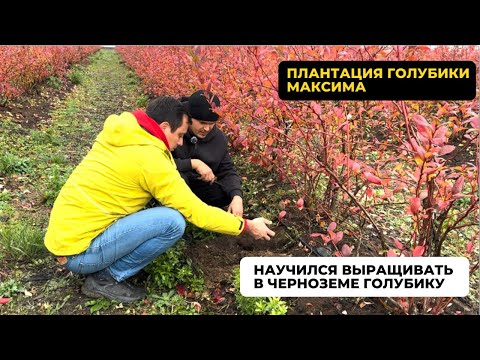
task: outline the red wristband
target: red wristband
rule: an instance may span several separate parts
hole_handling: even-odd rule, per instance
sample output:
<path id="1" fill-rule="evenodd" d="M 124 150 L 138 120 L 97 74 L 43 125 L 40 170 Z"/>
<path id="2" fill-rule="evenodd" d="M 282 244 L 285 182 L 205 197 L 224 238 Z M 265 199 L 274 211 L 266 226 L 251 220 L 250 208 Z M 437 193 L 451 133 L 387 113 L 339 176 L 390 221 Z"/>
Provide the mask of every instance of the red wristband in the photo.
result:
<path id="1" fill-rule="evenodd" d="M 247 220 L 248 219 L 244 219 L 244 223 L 245 223 L 244 227 L 241 233 L 239 234 L 243 234 L 245 231 L 247 227 L 247 223 L 248 225 Z"/>

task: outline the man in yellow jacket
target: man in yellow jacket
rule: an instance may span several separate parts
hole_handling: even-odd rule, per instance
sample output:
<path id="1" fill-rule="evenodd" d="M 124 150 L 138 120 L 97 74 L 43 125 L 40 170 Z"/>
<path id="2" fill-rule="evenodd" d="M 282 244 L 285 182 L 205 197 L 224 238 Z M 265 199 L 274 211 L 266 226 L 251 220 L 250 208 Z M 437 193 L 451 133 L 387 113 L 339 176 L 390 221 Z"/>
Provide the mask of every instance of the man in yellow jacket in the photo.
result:
<path id="1" fill-rule="evenodd" d="M 177 241 L 184 234 L 186 220 L 203 229 L 231 235 L 238 235 L 244 232 L 257 239 L 268 239 L 276 234 L 266 226 L 272 222 L 263 218 L 247 220 L 202 202 L 190 189 L 177 171 L 171 152 L 176 146 L 181 145 L 191 119 L 181 103 L 172 97 L 154 98 L 148 105 L 146 111 L 125 112 L 120 115 L 110 115 L 106 120 L 90 151 L 72 173 L 60 192 L 53 206 L 44 243 L 50 252 L 65 259 L 65 266 L 71 271 L 88 275 L 82 288 L 83 293 L 92 297 L 104 297 L 123 302 L 132 302 L 142 299 L 146 294 L 144 290 L 124 281 L 137 273 Z M 159 201 L 162 206 L 143 210 L 152 197 Z"/>

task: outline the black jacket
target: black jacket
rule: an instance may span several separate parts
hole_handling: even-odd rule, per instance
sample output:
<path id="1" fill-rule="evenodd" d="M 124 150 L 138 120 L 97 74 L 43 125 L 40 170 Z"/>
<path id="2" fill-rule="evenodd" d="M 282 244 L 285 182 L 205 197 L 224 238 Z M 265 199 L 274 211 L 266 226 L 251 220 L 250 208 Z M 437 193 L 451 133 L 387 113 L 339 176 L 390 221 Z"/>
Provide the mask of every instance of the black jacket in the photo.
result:
<path id="1" fill-rule="evenodd" d="M 198 159 L 202 161 L 210 167 L 217 178 L 217 182 L 221 184 L 224 191 L 232 198 L 236 195 L 242 196 L 241 184 L 241 180 L 234 166 L 228 151 L 227 139 L 223 132 L 215 126 L 207 135 L 204 139 L 197 138 L 196 144 L 191 138 L 195 136 L 188 130 L 183 139 L 183 145 L 176 148 L 172 153 L 176 163 L 178 171 L 189 179 L 194 179 L 199 175 L 191 168 L 191 159 Z"/>

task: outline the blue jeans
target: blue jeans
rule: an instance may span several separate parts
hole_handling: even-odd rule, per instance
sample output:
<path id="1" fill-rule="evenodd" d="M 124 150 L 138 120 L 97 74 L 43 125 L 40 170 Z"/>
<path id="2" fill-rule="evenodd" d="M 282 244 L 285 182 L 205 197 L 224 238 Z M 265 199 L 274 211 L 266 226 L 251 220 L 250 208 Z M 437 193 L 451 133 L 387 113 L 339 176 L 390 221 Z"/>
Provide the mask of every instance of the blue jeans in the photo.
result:
<path id="1" fill-rule="evenodd" d="M 183 234 L 186 226 L 183 216 L 176 210 L 166 207 L 157 207 L 137 212 L 120 219 L 115 222 L 93 240 L 88 248 L 83 252 L 77 255 L 67 256 L 66 268 L 74 273 L 88 274 L 107 269 L 113 278 L 119 282 L 124 280 L 134 275 L 174 244 Z"/>

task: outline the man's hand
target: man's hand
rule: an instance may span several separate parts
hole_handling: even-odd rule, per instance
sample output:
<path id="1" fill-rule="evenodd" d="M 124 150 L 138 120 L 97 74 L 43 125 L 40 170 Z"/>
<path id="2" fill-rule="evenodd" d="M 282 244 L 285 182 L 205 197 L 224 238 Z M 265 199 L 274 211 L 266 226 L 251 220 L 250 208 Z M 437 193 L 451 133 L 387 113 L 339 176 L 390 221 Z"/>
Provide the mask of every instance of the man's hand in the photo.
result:
<path id="1" fill-rule="evenodd" d="M 191 159 L 191 163 L 192 167 L 200 176 L 201 180 L 211 184 L 215 180 L 215 176 L 211 168 L 202 161 L 198 159 Z"/>
<path id="2" fill-rule="evenodd" d="M 237 195 L 235 195 L 232 200 L 227 210 L 229 212 L 235 215 L 242 217 L 243 215 L 243 201 L 241 197 Z"/>
<path id="3" fill-rule="evenodd" d="M 276 234 L 266 226 L 272 224 L 272 222 L 262 217 L 260 217 L 252 220 L 248 220 L 247 229 L 246 227 L 246 232 L 256 239 L 263 239 L 268 240 Z"/>

